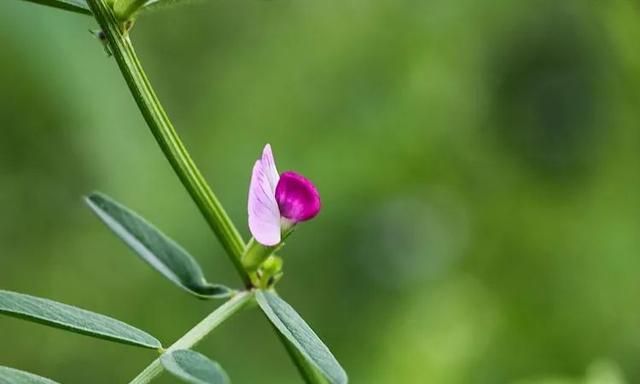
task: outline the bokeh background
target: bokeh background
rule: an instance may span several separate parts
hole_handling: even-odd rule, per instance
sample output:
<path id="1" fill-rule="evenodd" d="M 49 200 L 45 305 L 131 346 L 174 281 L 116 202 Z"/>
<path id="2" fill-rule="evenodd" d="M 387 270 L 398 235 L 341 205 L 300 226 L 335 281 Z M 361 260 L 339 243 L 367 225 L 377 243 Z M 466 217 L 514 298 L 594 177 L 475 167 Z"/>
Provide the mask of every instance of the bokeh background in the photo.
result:
<path id="1" fill-rule="evenodd" d="M 332 349 L 355 383 L 620 384 L 640 382 L 640 53 L 640 4 L 630 0 L 591 1 L 299 0 L 214 0 L 148 13 L 131 33 L 147 72 L 197 163 L 246 237 L 246 193 L 252 164 L 267 141 L 273 145 L 280 170 L 295 169 L 314 179 L 321 191 L 325 208 L 319 217 L 298 230 L 284 251 L 286 274 L 279 288 Z M 237 286 L 239 282 L 217 242 L 157 148 L 114 63 L 87 30 L 96 27 L 91 18 L 12 0 L 1 0 L 0 13 L 0 287 L 55 299 L 117 317 L 145 329 L 169 344 L 213 309 L 217 303 L 193 300 L 143 264 L 86 209 L 80 197 L 94 189 L 106 192 L 147 217 L 193 252 L 211 280 Z M 64 383 L 125 383 L 154 357 L 153 352 L 107 343 L 0 316 L 0 363 L 48 376 Z M 236 383 L 297 383 L 301 380 L 259 311 L 246 311 L 214 332 L 198 349 L 221 362 Z M 166 375 L 157 383 L 173 383 Z"/>

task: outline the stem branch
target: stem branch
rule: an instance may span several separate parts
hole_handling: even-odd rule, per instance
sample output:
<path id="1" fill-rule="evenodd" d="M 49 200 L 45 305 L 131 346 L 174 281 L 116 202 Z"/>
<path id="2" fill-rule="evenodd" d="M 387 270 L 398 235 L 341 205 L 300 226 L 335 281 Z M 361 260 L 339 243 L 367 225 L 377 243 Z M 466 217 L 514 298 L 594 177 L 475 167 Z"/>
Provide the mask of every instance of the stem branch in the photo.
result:
<path id="1" fill-rule="evenodd" d="M 176 350 L 188 349 L 194 346 L 219 325 L 235 313 L 239 311 L 253 296 L 253 292 L 249 291 L 242 291 L 218 308 L 194 327 L 167 349 L 164 353 L 169 353 Z M 145 384 L 149 382 L 163 371 L 163 366 L 161 365 L 160 358 L 157 358 L 128 384 Z"/>

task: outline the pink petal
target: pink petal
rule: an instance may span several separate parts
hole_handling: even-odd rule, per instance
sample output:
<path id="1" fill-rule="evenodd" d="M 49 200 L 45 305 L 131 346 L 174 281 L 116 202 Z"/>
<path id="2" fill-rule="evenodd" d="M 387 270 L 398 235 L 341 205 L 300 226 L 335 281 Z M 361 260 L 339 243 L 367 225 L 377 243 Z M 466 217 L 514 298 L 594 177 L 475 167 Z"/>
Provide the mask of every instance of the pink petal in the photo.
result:
<path id="1" fill-rule="evenodd" d="M 267 145 L 264 150 L 263 155 L 261 160 L 256 161 L 253 169 L 249 192 L 248 205 L 249 226 L 251 234 L 260 243 L 267 246 L 277 245 L 281 239 L 280 212 L 275 197 L 275 187 L 278 181 L 278 177 L 270 147 Z"/>
<path id="2" fill-rule="evenodd" d="M 319 194 L 312 182 L 301 175 L 291 171 L 282 173 L 276 189 L 276 200 L 279 207 L 280 214 L 285 218 L 295 222 L 293 223 L 309 220 L 316 216 L 320 212 L 321 204 Z"/>

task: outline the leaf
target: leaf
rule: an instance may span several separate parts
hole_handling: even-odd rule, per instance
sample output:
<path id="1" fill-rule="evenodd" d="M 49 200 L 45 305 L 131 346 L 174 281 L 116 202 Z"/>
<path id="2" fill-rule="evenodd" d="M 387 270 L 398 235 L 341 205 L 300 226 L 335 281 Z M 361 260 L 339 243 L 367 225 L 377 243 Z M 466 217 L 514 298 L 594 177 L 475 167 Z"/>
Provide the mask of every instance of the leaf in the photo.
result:
<path id="1" fill-rule="evenodd" d="M 288 339 L 272 324 L 273 327 L 289 354 L 293 362 L 307 384 L 327 384 L 328 382 L 326 378 L 319 371 L 296 347 L 292 342 Z"/>
<path id="2" fill-rule="evenodd" d="M 89 15 L 91 15 L 91 12 L 85 0 L 23 0 L 25 1 L 56 8 Z"/>
<path id="3" fill-rule="evenodd" d="M 201 354 L 191 350 L 178 350 L 164 354 L 160 359 L 162 364 L 168 372 L 188 383 L 195 384 L 229 384 L 230 380 L 226 373 L 218 363 Z"/>
<path id="4" fill-rule="evenodd" d="M 55 382 L 55 381 L 26 372 L 7 367 L 0 366 L 0 384 L 59 384 Z"/>
<path id="5" fill-rule="evenodd" d="M 281 333 L 275 325 L 271 324 L 273 328 L 289 355 L 292 361 L 307 384 L 327 384 L 328 382 L 324 375 L 316 368 L 315 364 L 311 363 L 297 348 L 291 341 Z"/>
<path id="6" fill-rule="evenodd" d="M 75 307 L 50 300 L 14 292 L 0 290 L 0 313 L 81 334 L 121 343 L 154 349 L 161 349 L 161 344 L 157 339 L 145 332 L 118 320 L 99 314 Z"/>
<path id="7" fill-rule="evenodd" d="M 282 335 L 288 339 L 295 348 L 310 362 L 333 384 L 346 384 L 348 380 L 347 374 L 326 346 L 293 308 L 276 294 L 271 292 L 261 290 L 256 292 L 256 298 L 259 305 L 265 314 Z"/>
<path id="8" fill-rule="evenodd" d="M 225 286 L 207 283 L 199 264 L 183 248 L 137 214 L 103 194 L 95 193 L 86 198 L 88 205 L 107 226 L 121 239 L 143 260 L 180 288 L 200 298 L 227 298 L 234 292 Z"/>

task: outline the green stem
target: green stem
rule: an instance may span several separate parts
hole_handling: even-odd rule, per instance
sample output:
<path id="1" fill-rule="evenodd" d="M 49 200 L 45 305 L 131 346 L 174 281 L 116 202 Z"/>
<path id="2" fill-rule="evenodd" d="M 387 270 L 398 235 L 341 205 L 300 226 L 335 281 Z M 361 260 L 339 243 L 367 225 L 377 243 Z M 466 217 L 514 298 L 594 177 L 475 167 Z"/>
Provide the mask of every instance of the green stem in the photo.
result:
<path id="1" fill-rule="evenodd" d="M 104 0 L 89 0 L 88 2 L 95 17 L 107 38 L 112 52 L 136 102 L 157 142 L 176 173 L 225 249 L 227 254 L 231 260 L 246 286 L 250 286 L 251 281 L 241 262 L 241 258 L 245 247 L 244 241 L 194 163 L 180 139 L 151 86 L 136 55 L 127 33 L 123 31 L 120 24 L 109 7 Z"/>
<path id="2" fill-rule="evenodd" d="M 150 84 L 136 55 L 127 33 L 118 20 L 111 9 L 104 0 L 87 0 L 93 14 L 107 38 L 112 52 L 135 100 L 160 148 L 219 240 L 247 288 L 252 284 L 249 274 L 243 266 L 241 260 L 245 247 L 244 241 L 190 157 L 167 116 Z M 324 383 L 311 373 L 314 369 L 309 362 L 297 355 L 295 349 L 286 338 L 280 338 L 291 358 L 307 383 Z M 157 361 L 141 373 L 141 379 L 132 383 L 145 383 L 159 373 L 152 373 L 161 370 Z"/>
<path id="3" fill-rule="evenodd" d="M 237 312 L 253 297 L 253 292 L 249 291 L 244 291 L 237 294 L 232 298 L 213 312 L 168 348 L 164 353 L 168 353 L 177 350 L 192 348 L 194 346 L 224 321 Z M 164 370 L 159 357 L 149 365 L 136 377 L 128 384 L 147 384 Z"/>

